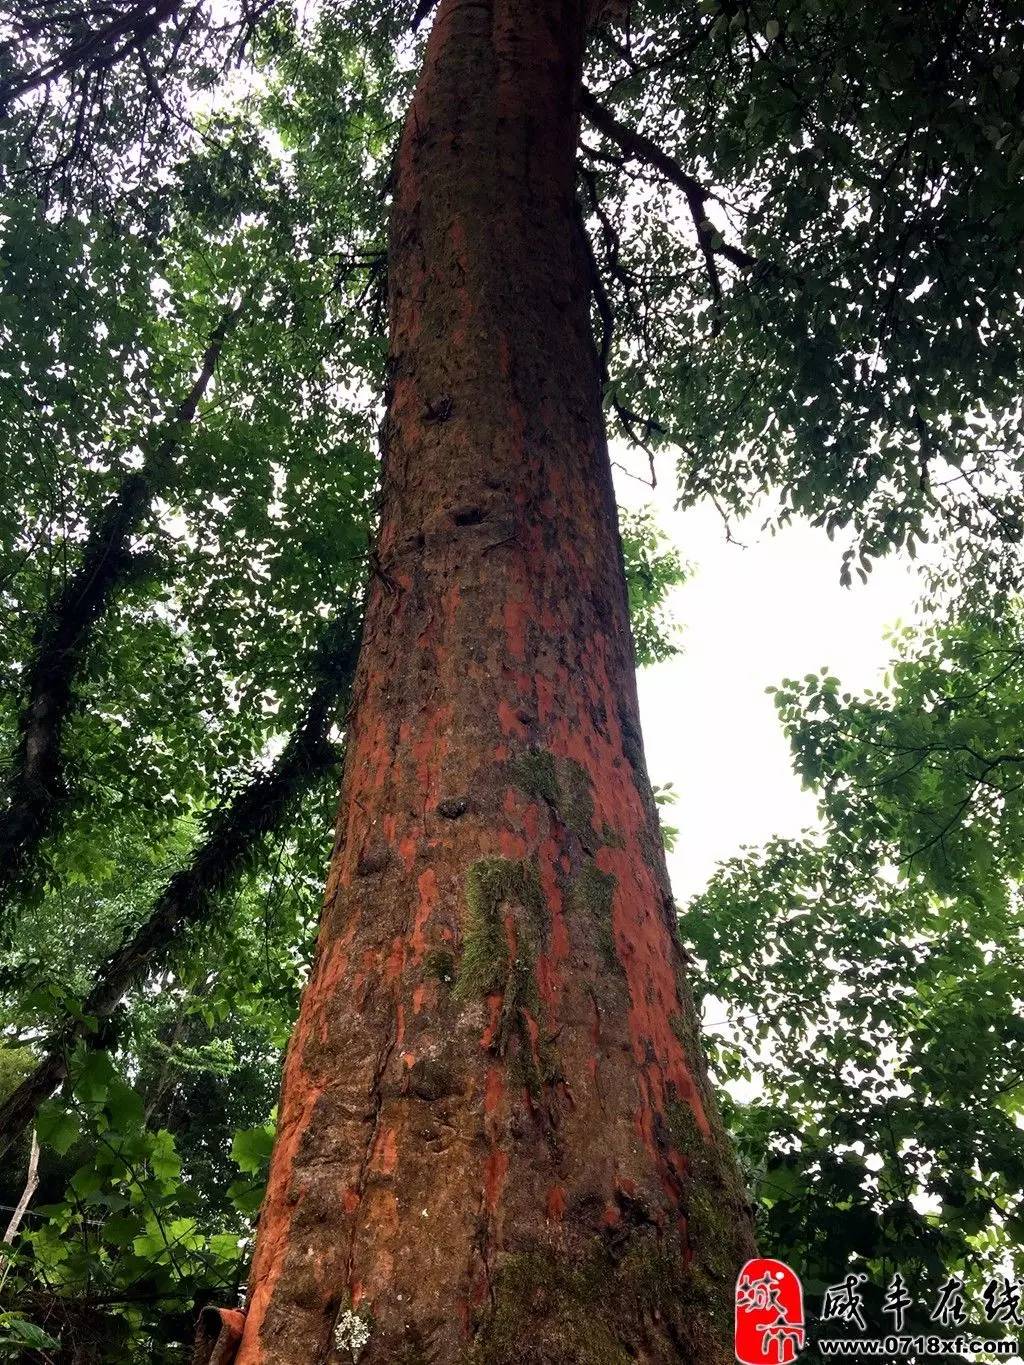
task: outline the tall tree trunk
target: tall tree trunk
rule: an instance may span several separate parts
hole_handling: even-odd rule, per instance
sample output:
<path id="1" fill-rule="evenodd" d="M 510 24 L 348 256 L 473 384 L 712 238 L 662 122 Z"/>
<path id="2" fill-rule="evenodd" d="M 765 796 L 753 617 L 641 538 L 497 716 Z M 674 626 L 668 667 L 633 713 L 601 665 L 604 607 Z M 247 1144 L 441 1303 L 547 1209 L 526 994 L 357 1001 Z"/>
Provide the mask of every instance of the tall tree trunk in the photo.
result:
<path id="1" fill-rule="evenodd" d="M 726 1360 L 734 1274 L 751 1247 L 746 1200 L 707 1084 L 641 748 L 628 613 L 574 197 L 577 102 L 586 25 L 585 0 L 442 0 L 400 146 L 390 249 L 391 380 L 384 436 L 384 498 L 375 578 L 356 683 L 338 834 L 315 963 L 285 1068 L 277 1143 L 260 1223 L 240 1362 L 600 1363 Z"/>

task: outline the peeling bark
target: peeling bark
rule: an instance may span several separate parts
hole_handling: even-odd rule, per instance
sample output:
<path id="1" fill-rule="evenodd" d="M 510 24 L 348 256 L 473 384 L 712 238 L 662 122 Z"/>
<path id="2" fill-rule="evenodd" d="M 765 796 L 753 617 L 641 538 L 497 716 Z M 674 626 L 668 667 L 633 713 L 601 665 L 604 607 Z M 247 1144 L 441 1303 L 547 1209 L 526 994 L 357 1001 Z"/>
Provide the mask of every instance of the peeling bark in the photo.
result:
<path id="1" fill-rule="evenodd" d="M 245 1318 L 241 1311 L 207 1306 L 200 1315 L 191 1365 L 230 1365 L 235 1357 L 242 1333 Z"/>
<path id="2" fill-rule="evenodd" d="M 285 1066 L 277 1141 L 255 1251 L 240 1364 L 295 1365 L 314 1361 L 548 1363 L 725 1361 L 735 1273 L 752 1248 L 747 1204 L 706 1077 L 642 751 L 626 593 L 601 408 L 599 365 L 589 328 L 587 270 L 573 212 L 577 103 L 587 19 L 582 0 L 441 0 L 399 150 L 390 245 L 390 367 L 378 557 L 356 682 L 337 836 L 315 962 Z"/>

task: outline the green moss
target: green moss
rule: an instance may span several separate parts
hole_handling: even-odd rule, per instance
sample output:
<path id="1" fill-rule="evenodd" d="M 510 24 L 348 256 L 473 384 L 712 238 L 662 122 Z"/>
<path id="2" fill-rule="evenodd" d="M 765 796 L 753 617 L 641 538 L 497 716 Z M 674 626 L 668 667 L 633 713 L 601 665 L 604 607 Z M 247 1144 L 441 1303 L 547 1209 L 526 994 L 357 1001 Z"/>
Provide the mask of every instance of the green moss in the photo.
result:
<path id="1" fill-rule="evenodd" d="M 638 1358 L 663 1360 L 670 1358 L 703 1362 L 724 1357 L 717 1337 L 731 1322 L 731 1282 L 723 1291 L 707 1283 L 707 1278 L 687 1265 L 679 1249 L 665 1243 L 653 1230 L 635 1231 L 615 1254 L 599 1240 L 562 1257 L 545 1250 L 508 1256 L 500 1265 L 494 1282 L 493 1311 L 481 1329 L 469 1358 L 473 1365 L 625 1365 Z"/>
<path id="2" fill-rule="evenodd" d="M 471 900 L 466 920 L 463 950 L 453 991 L 455 998 L 461 1000 L 485 996 L 492 992 L 502 990 L 508 974 L 509 955 L 501 920 L 487 910 L 481 911 Z"/>
<path id="3" fill-rule="evenodd" d="M 557 808 L 560 796 L 558 780 L 553 754 L 543 749 L 532 749 L 514 758 L 510 764 L 510 772 L 512 780 L 524 793 L 547 802 Z"/>
<path id="4" fill-rule="evenodd" d="M 587 917 L 594 929 L 600 949 L 607 965 L 614 968 L 620 967 L 615 948 L 612 924 L 612 906 L 617 880 L 614 875 L 601 871 L 593 860 L 588 860 L 574 882 L 570 894 L 570 900 L 572 907 Z"/>
<path id="5" fill-rule="evenodd" d="M 538 1054 L 535 1059 L 528 1033 L 524 1027 L 519 1032 L 519 1046 L 508 1067 L 510 1083 L 527 1089 L 534 1098 L 539 1097 L 544 1086 L 553 1084 L 562 1078 L 563 1073 L 556 1049 L 548 1042 L 542 1041 L 538 1048 Z"/>
<path id="6" fill-rule="evenodd" d="M 591 1365 L 628 1365 L 631 1358 L 597 1310 L 602 1292 L 600 1269 L 594 1258 L 567 1263 L 545 1252 L 509 1255 L 499 1270 L 494 1290 L 494 1308 L 469 1357 L 475 1365 Z"/>
<path id="7" fill-rule="evenodd" d="M 432 1352 L 429 1346 L 425 1343 L 421 1334 L 414 1328 L 408 1328 L 406 1338 L 398 1347 L 393 1356 L 394 1365 L 431 1365 L 432 1359 Z"/>
<path id="8" fill-rule="evenodd" d="M 603 823 L 601 829 L 601 838 L 603 843 L 608 847 L 622 849 L 626 847 L 626 841 L 623 835 L 607 823 Z"/>
<path id="9" fill-rule="evenodd" d="M 473 863 L 467 872 L 465 933 L 463 949 L 453 993 L 457 999 L 468 999 L 506 990 L 516 966 L 511 961 L 501 912 L 505 906 L 520 907 L 525 912 L 525 921 L 519 925 L 517 964 L 528 958 L 531 977 L 536 935 L 542 921 L 544 902 L 536 870 L 527 862 L 489 856 Z"/>
<path id="10" fill-rule="evenodd" d="M 424 970 L 427 975 L 437 980 L 442 986 L 449 987 L 454 983 L 456 976 L 455 962 L 454 955 L 446 949 L 432 949 L 426 955 L 424 961 Z"/>
<path id="11" fill-rule="evenodd" d="M 591 778 L 583 766 L 571 759 L 556 757 L 545 749 L 531 749 L 512 760 L 509 766 L 511 780 L 523 792 L 550 805 L 565 825 L 582 839 L 592 839 L 594 835 L 593 825 L 594 809 Z"/>
<path id="12" fill-rule="evenodd" d="M 521 1047 L 528 1047 L 525 1022 L 526 1011 L 536 1016 L 540 1009 L 534 967 L 545 924 L 545 903 L 536 868 L 529 862 L 494 857 L 477 860 L 467 872 L 465 938 L 453 995 L 461 1001 L 500 992 L 503 998 L 494 1044 L 497 1051 L 503 1055 L 511 1036 L 521 1034 Z M 512 907 L 516 921 L 516 957 L 511 958 L 504 922 L 506 909 Z"/>
<path id="13" fill-rule="evenodd" d="M 641 1320 L 653 1315 L 672 1324 L 675 1337 L 685 1339 L 691 1348 L 685 1358 L 700 1361 L 720 1358 L 722 1345 L 731 1347 L 734 1285 L 740 1262 L 730 1266 L 728 1275 L 721 1277 L 709 1274 L 704 1264 L 696 1259 L 687 1261 L 671 1252 L 655 1236 L 639 1236 L 633 1239 L 620 1266 L 618 1280 L 637 1318 Z M 724 1358 L 732 1358 L 730 1349 Z"/>
<path id="14" fill-rule="evenodd" d="M 707 1146 L 707 1141 L 697 1122 L 691 1106 L 686 1103 L 675 1101 L 667 1105 L 666 1114 L 671 1139 L 675 1149 L 693 1164 L 702 1159 L 702 1149 Z"/>
<path id="15" fill-rule="evenodd" d="M 566 826 L 582 838 L 593 835 L 594 802 L 590 775 L 581 765 L 572 760 L 562 760 L 559 781 L 561 792 L 559 810 Z"/>
<path id="16" fill-rule="evenodd" d="M 668 1105 L 666 1113 L 670 1137 L 674 1147 L 688 1162 L 688 1171 L 682 1200 L 695 1273 L 703 1275 L 711 1283 L 731 1289 L 743 1254 L 739 1250 L 738 1227 L 745 1214 L 747 1198 L 733 1154 L 716 1140 L 707 1138 L 698 1126 L 691 1107 L 687 1103 L 675 1102 Z"/>
<path id="17" fill-rule="evenodd" d="M 685 1010 L 671 1017 L 669 1021 L 671 1030 L 682 1045 L 688 1059 L 704 1056 L 704 1049 L 695 1009 L 689 1001 L 689 992 L 686 991 L 687 1004 Z"/>
<path id="18" fill-rule="evenodd" d="M 735 1220 L 741 1209 L 733 1201 L 721 1198 L 718 1191 L 712 1192 L 700 1187 L 687 1191 L 685 1210 L 689 1237 L 693 1246 L 696 1266 L 715 1282 L 724 1286 L 732 1287 L 739 1269 L 739 1262 L 736 1256 L 736 1240 Z"/>
<path id="19" fill-rule="evenodd" d="M 536 947 L 532 940 L 524 943 L 521 935 L 516 958 L 511 963 L 503 990 L 503 1000 L 495 1040 L 496 1049 L 503 1056 L 511 1036 L 518 1035 L 520 1054 L 530 1056 L 530 1043 L 525 1017 L 526 1012 L 535 1017 L 539 1011 L 539 1001 L 534 969 L 536 954 Z"/>

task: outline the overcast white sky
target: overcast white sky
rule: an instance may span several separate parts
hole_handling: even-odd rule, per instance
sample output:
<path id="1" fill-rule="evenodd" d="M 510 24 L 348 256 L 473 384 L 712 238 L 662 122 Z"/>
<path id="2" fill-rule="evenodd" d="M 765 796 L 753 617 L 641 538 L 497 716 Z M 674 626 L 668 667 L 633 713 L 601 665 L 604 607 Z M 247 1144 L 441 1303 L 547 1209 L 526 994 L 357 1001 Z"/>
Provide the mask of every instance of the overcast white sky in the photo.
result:
<path id="1" fill-rule="evenodd" d="M 838 584 L 842 546 L 809 526 L 794 526 L 774 537 L 760 532 L 760 518 L 733 530 L 747 548 L 727 542 L 720 515 L 711 507 L 675 512 L 670 468 L 665 468 L 655 491 L 617 474 L 619 502 L 631 507 L 654 504 L 661 527 L 697 570 L 692 580 L 673 594 L 672 611 L 684 626 L 682 657 L 640 670 L 639 690 L 648 766 L 654 783 L 673 782 L 680 798 L 664 817 L 681 831 L 676 850 L 668 859 L 676 897 L 681 903 L 702 888 L 717 862 L 747 843 L 759 843 L 774 834 L 793 835 L 815 820 L 815 801 L 792 773 L 787 746 L 766 688 L 787 676 L 800 676 L 826 666 L 854 691 L 877 683 L 891 658 L 884 632 L 899 620 L 910 620 L 920 585 L 911 561 L 892 558 L 877 565 L 867 584 L 843 590 Z"/>

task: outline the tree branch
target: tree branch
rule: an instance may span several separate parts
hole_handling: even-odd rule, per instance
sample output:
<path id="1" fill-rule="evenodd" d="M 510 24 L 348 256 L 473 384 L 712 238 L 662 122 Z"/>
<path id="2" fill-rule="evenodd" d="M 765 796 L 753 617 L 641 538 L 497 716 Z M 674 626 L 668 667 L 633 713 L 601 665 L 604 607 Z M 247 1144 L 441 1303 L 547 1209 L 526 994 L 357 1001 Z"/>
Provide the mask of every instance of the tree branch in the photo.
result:
<path id="1" fill-rule="evenodd" d="M 581 204 L 575 200 L 576 216 L 590 288 L 601 320 L 601 338 L 597 358 L 602 389 L 610 391 L 612 407 L 631 441 L 645 452 L 648 457 L 651 474 L 651 487 L 656 487 L 655 452 L 637 430 L 637 426 L 643 427 L 647 435 L 663 432 L 664 428 L 654 419 L 641 417 L 622 404 L 614 390 L 610 388 L 609 362 L 611 354 L 615 322 L 614 311 L 602 278 L 594 248 L 587 230 Z"/>
<path id="2" fill-rule="evenodd" d="M 601 337 L 597 356 L 602 387 L 606 386 L 609 380 L 609 363 L 614 332 L 614 314 L 608 294 L 601 276 L 593 245 L 587 231 L 582 207 L 577 199 L 575 204 L 577 227 L 584 255 L 591 290 L 601 321 Z"/>
<path id="3" fill-rule="evenodd" d="M 773 271 L 778 269 L 742 249 L 725 243 L 715 231 L 704 214 L 704 205 L 714 195 L 649 138 L 621 122 L 586 89 L 582 87 L 580 97 L 581 109 L 593 127 L 616 143 L 628 158 L 649 164 L 666 180 L 682 191 L 694 222 L 700 247 L 707 263 L 713 292 L 717 301 L 721 296 L 720 280 L 714 258 L 719 256 L 740 268 L 748 271 L 769 269 Z"/>
<path id="4" fill-rule="evenodd" d="M 184 929 L 206 917 L 214 900 L 253 862 L 261 838 L 280 825 L 288 810 L 319 776 L 339 762 L 339 754 L 327 738 L 336 701 L 351 685 L 358 645 L 356 633 L 346 618 L 331 627 L 314 664 L 318 681 L 305 712 L 275 763 L 268 771 L 257 773 L 235 797 L 211 816 L 207 836 L 186 866 L 171 878 L 144 922 L 125 940 L 101 968 L 78 1016 L 68 1017 L 47 1042 L 36 1068 L 0 1106 L 0 1155 L 7 1151 L 47 1098 L 66 1080 L 72 1048 L 82 1039 L 94 1046 L 109 1045 L 111 1032 L 102 1030 L 131 986 L 161 963 Z"/>
<path id="5" fill-rule="evenodd" d="M 418 0 L 411 24 L 411 30 L 415 33 L 434 7 L 436 0 Z"/>
<path id="6" fill-rule="evenodd" d="M 191 388 L 163 424 L 163 432 L 141 468 L 125 476 L 114 498 L 106 505 L 88 533 L 81 562 L 41 624 L 26 674 L 24 701 L 18 720 L 19 741 L 5 785 L 6 809 L 0 817 L 0 907 L 50 828 L 63 794 L 62 732 L 73 705 L 73 682 L 96 623 L 131 570 L 133 559 L 130 542 L 151 507 L 158 483 L 209 386 L 227 336 L 240 315 L 241 305 L 226 312 L 213 332 Z"/>
<path id="7" fill-rule="evenodd" d="M 90 31 L 48 62 L 5 86 L 0 85 L 0 109 L 5 110 L 18 99 L 35 90 L 77 70 L 106 68 L 112 65 L 130 49 L 147 41 L 181 8 L 183 0 L 147 0 L 133 6 L 124 14 L 106 25 Z M 126 39 L 119 49 L 113 46 L 122 38 Z"/>
<path id="8" fill-rule="evenodd" d="M 13 1243 L 32 1198 L 39 1184 L 38 1166 L 40 1151 L 37 1134 L 33 1128 L 26 1180 L 23 1190 L 3 1236 L 3 1244 L 8 1245 Z"/>

